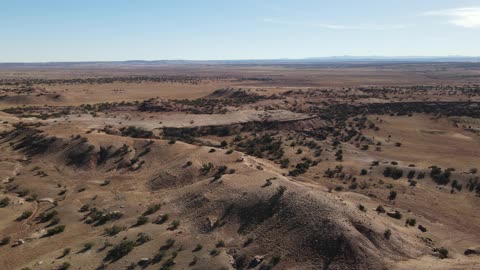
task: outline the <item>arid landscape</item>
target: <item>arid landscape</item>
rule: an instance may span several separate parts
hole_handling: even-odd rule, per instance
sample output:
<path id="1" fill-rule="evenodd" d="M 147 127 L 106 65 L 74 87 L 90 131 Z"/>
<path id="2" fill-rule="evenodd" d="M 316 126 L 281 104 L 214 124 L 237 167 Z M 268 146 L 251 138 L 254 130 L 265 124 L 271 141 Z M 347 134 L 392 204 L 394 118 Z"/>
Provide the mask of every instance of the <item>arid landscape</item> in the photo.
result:
<path id="1" fill-rule="evenodd" d="M 264 269 L 480 269 L 480 62 L 304 62 L 153 61 L 127 62 L 54 63 L 46 64 L 0 64 L 0 269 L 44 270 L 51 269 Z"/>

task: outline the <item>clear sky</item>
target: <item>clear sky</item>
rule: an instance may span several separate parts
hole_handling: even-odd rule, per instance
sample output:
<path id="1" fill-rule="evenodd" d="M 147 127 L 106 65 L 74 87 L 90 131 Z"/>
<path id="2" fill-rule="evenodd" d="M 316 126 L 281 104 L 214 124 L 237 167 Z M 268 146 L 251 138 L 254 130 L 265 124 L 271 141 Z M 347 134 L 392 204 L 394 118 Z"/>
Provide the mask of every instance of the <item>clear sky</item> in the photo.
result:
<path id="1" fill-rule="evenodd" d="M 449 55 L 480 56 L 480 0 L 225 0 L 1 0 L 0 5 L 0 62 L 89 61 L 185 59 L 251 59 L 296 58 L 349 55 L 364 56 L 445 56 Z"/>

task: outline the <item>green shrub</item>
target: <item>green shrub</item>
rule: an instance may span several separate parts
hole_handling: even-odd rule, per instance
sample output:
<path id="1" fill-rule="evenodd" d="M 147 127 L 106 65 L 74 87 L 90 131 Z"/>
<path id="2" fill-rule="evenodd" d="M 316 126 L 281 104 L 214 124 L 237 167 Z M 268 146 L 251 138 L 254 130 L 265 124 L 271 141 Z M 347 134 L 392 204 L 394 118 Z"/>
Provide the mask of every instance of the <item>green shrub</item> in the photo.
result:
<path id="1" fill-rule="evenodd" d="M 389 177 L 395 180 L 400 179 L 403 175 L 403 170 L 393 167 L 386 167 L 383 173 L 384 176 L 388 178 Z"/>
<path id="2" fill-rule="evenodd" d="M 180 221 L 178 220 L 174 220 L 170 225 L 169 229 L 171 230 L 175 230 L 179 227 L 180 223 Z"/>
<path id="3" fill-rule="evenodd" d="M 56 269 L 61 270 L 65 270 L 69 269 L 71 265 L 69 264 L 71 263 L 65 262 L 63 263 Z"/>
<path id="4" fill-rule="evenodd" d="M 83 251 L 87 251 L 91 249 L 94 245 L 93 243 L 89 242 L 87 243 L 85 243 L 83 249 Z"/>
<path id="5" fill-rule="evenodd" d="M 39 216 L 40 222 L 47 222 L 53 219 L 58 213 L 56 210 L 55 210 L 48 212 L 44 212 Z"/>
<path id="6" fill-rule="evenodd" d="M 167 250 L 169 249 L 174 245 L 175 241 L 174 239 L 170 238 L 169 238 L 164 245 L 160 247 L 160 250 Z"/>
<path id="7" fill-rule="evenodd" d="M 396 199 L 397 193 L 396 191 L 390 191 L 388 198 L 388 200 L 389 200 L 391 201 Z"/>
<path id="8" fill-rule="evenodd" d="M 113 227 L 105 228 L 104 230 L 106 235 L 110 236 L 114 236 L 116 235 L 125 229 L 125 227 L 118 226 L 116 225 L 111 226 Z"/>
<path id="9" fill-rule="evenodd" d="M 148 235 L 144 233 L 138 233 L 138 237 L 135 243 L 138 246 L 143 244 L 152 240 L 152 238 Z"/>
<path id="10" fill-rule="evenodd" d="M 391 217 L 396 219 L 400 219 L 402 218 L 402 214 L 398 211 L 393 212 L 395 213 L 387 213 L 387 215 Z"/>
<path id="11" fill-rule="evenodd" d="M 386 229 L 384 232 L 384 236 L 386 239 L 390 239 L 391 235 L 391 230 L 390 229 Z"/>
<path id="12" fill-rule="evenodd" d="M 1 200 L 0 201 L 0 208 L 3 208 L 9 205 L 10 201 L 11 200 L 7 197 L 6 197 Z"/>
<path id="13" fill-rule="evenodd" d="M 225 244 L 223 240 L 221 240 L 217 242 L 216 246 L 217 248 L 224 247 L 225 247 Z"/>
<path id="14" fill-rule="evenodd" d="M 65 225 L 60 225 L 58 226 L 57 226 L 51 229 L 47 230 L 46 236 L 52 236 L 63 232 L 65 228 Z"/>
<path id="15" fill-rule="evenodd" d="M 86 212 L 90 210 L 90 208 L 89 204 L 84 204 L 79 210 L 79 212 Z"/>
<path id="16" fill-rule="evenodd" d="M 214 249 L 210 251 L 210 255 L 213 256 L 218 256 L 220 253 L 220 251 L 216 249 Z"/>
<path id="17" fill-rule="evenodd" d="M 133 250 L 135 246 L 135 242 L 128 240 L 124 240 L 121 242 L 108 252 L 105 261 L 116 261 L 120 259 L 125 256 Z"/>
<path id="18" fill-rule="evenodd" d="M 150 205 L 147 210 L 143 213 L 143 217 L 144 216 L 150 215 L 156 212 L 161 208 L 161 204 L 152 204 L 154 205 Z"/>
<path id="19" fill-rule="evenodd" d="M 164 215 L 159 216 L 154 223 L 157 224 L 162 224 L 164 223 L 168 220 L 169 216 L 168 214 L 164 214 Z"/>
<path id="20" fill-rule="evenodd" d="M 448 169 L 444 171 L 442 171 L 442 169 L 436 166 L 432 166 L 431 169 L 430 176 L 434 182 L 438 184 L 439 185 L 445 185 L 449 183 L 450 182 L 451 170 Z"/>
<path id="21" fill-rule="evenodd" d="M 414 226 L 416 225 L 416 219 L 412 218 L 407 218 L 405 224 L 405 225 Z"/>
<path id="22" fill-rule="evenodd" d="M 439 248 L 437 248 L 433 250 L 439 253 L 439 257 L 440 259 L 444 259 L 448 257 L 448 253 L 449 253 L 447 249 L 443 247 Z"/>
<path id="23" fill-rule="evenodd" d="M 137 218 L 137 222 L 134 225 L 135 227 L 143 225 L 147 223 L 149 219 L 147 219 L 149 218 L 145 216 L 141 216 Z"/>
<path id="24" fill-rule="evenodd" d="M 11 237 L 9 236 L 7 236 L 3 238 L 0 240 L 0 246 L 2 246 L 6 245 L 10 243 Z"/>
<path id="25" fill-rule="evenodd" d="M 201 244 L 197 244 L 196 246 L 192 251 L 192 252 L 196 252 L 200 251 L 203 247 Z"/>
<path id="26" fill-rule="evenodd" d="M 15 220 L 20 221 L 21 221 L 30 217 L 33 213 L 32 211 L 25 211 Z"/>
<path id="27" fill-rule="evenodd" d="M 62 258 L 66 256 L 71 252 L 71 248 L 65 248 L 63 251 L 61 256 L 60 257 Z"/>

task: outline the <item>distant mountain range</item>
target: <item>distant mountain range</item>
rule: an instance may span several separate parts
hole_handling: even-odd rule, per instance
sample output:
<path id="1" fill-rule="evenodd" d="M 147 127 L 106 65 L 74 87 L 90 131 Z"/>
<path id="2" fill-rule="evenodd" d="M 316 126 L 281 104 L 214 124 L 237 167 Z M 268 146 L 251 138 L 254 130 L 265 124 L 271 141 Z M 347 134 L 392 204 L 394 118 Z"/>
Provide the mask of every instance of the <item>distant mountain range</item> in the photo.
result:
<path id="1" fill-rule="evenodd" d="M 155 65 L 174 65 L 197 64 L 213 64 L 236 65 L 242 65 L 251 64 L 255 65 L 268 64 L 299 64 L 332 63 L 421 63 L 450 63 L 454 62 L 461 63 L 480 63 L 480 56 L 475 57 L 461 56 L 397 56 L 393 57 L 387 56 L 333 56 L 329 57 L 315 57 L 299 59 L 280 58 L 278 59 L 257 59 L 235 60 L 139 60 L 117 61 L 105 61 L 51 62 L 42 62 L 22 63 L 18 62 L 10 63 L 0 63 L 0 68 L 25 67 L 60 67 L 96 66 L 139 65 L 146 66 Z"/>

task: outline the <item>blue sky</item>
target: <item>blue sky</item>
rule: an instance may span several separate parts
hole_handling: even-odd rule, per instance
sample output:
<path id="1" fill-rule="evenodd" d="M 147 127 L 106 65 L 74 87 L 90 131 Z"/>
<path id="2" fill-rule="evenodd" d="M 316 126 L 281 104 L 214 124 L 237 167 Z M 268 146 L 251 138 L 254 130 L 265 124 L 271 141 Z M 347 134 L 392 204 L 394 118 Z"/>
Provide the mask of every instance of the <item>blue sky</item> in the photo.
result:
<path id="1" fill-rule="evenodd" d="M 366 56 L 442 56 L 451 55 L 480 56 L 480 0 L 257 0 L 100 0 L 17 0 L 0 2 L 0 62 L 87 61 L 181 59 L 251 59 L 298 58 L 347 55 Z"/>

